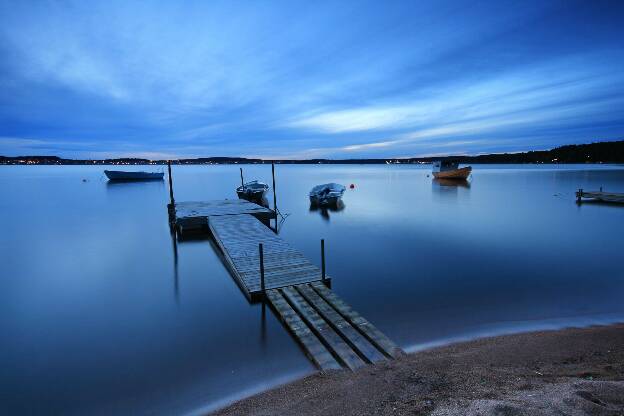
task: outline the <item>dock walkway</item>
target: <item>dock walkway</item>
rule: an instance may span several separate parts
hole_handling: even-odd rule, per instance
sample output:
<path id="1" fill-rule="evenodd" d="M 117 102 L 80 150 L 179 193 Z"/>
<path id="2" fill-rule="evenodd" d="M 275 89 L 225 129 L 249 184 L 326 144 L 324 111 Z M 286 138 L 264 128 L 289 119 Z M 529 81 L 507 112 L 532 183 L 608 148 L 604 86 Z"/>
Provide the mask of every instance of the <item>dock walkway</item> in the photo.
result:
<path id="1" fill-rule="evenodd" d="M 196 202 L 177 202 L 173 204 L 172 219 L 171 219 L 174 224 L 181 233 L 197 231 L 207 231 L 207 219 L 210 217 L 249 214 L 262 221 L 266 221 L 276 218 L 276 213 L 272 210 L 248 201 L 239 199 L 233 199 L 231 200 L 219 200 Z"/>
<path id="2" fill-rule="evenodd" d="M 309 283 L 268 290 L 267 297 L 280 319 L 295 337 L 313 363 L 323 370 L 333 369 L 344 367 L 355 370 L 369 364 L 395 358 L 403 354 L 402 350 L 370 323 L 351 308 L 321 282 Z"/>
<path id="3" fill-rule="evenodd" d="M 260 267 L 259 244 L 263 244 L 263 256 L 265 283 L 265 289 L 271 289 L 322 280 L 321 270 L 313 264 L 302 254 L 260 222 L 248 214 L 208 217 L 208 226 L 217 244 L 223 253 L 227 266 L 248 298 L 253 301 L 263 297 L 260 279 Z"/>
<path id="4" fill-rule="evenodd" d="M 402 350 L 370 323 L 356 312 L 327 287 L 330 282 L 329 278 L 323 279 L 321 270 L 307 259 L 304 255 L 268 228 L 268 220 L 275 217 L 274 211 L 243 200 L 227 200 L 223 201 L 170 203 L 170 221 L 181 234 L 187 232 L 209 232 L 223 255 L 224 262 L 242 291 L 250 301 L 267 300 L 275 313 L 315 365 L 322 370 L 336 369 L 344 367 L 354 370 L 367 364 L 395 358 L 402 354 Z M 259 248 L 260 243 L 263 249 L 264 288 L 261 283 L 261 260 Z"/>

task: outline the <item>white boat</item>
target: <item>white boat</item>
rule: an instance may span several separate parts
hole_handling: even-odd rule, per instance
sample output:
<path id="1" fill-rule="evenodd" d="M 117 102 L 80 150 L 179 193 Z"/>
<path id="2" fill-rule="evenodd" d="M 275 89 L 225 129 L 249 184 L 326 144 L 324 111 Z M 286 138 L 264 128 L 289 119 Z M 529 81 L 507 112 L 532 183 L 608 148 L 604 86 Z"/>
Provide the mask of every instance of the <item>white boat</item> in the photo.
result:
<path id="1" fill-rule="evenodd" d="M 261 200 L 270 187 L 266 184 L 255 180 L 250 182 L 245 183 L 236 189 L 237 195 L 242 199 L 246 199 Z"/>
<path id="2" fill-rule="evenodd" d="M 160 172 L 129 171 L 121 171 L 103 170 L 109 181 L 138 181 L 159 180 L 163 180 L 164 173 Z"/>
<path id="3" fill-rule="evenodd" d="M 460 168 L 457 162 L 443 160 L 441 161 L 435 161 L 432 173 L 435 178 L 440 179 L 460 179 L 464 180 L 467 179 L 471 172 L 472 168 L 471 166 Z"/>
<path id="4" fill-rule="evenodd" d="M 344 186 L 336 183 L 328 183 L 326 184 L 318 185 L 313 188 L 312 189 L 309 194 L 310 202 L 313 205 L 324 206 L 336 206 L 341 199 L 346 189 Z"/>

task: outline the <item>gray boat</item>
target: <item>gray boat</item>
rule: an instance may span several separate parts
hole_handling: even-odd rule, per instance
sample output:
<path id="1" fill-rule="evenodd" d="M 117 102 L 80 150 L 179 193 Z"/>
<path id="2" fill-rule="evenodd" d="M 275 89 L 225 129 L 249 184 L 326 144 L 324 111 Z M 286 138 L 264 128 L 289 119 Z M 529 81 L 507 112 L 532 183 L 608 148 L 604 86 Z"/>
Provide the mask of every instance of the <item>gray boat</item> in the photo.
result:
<path id="1" fill-rule="evenodd" d="M 336 183 L 328 183 L 326 184 L 318 185 L 313 188 L 312 189 L 309 194 L 310 202 L 313 206 L 336 206 L 341 199 L 346 189 L 344 186 Z"/>
<path id="2" fill-rule="evenodd" d="M 237 188 L 236 191 L 239 198 L 249 200 L 261 200 L 270 187 L 266 184 L 255 180 L 250 182 L 245 183 Z"/>
<path id="3" fill-rule="evenodd" d="M 105 170 L 104 172 L 107 177 L 110 181 L 145 181 L 162 180 L 164 176 L 164 173 L 160 172 L 129 171 L 121 171 Z"/>

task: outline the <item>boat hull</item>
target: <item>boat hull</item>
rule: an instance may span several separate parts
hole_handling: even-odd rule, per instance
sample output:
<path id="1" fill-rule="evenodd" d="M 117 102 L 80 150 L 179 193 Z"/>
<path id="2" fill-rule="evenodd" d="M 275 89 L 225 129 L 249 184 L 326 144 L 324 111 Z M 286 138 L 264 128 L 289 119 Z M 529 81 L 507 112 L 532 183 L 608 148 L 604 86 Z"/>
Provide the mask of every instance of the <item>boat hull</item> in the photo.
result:
<path id="1" fill-rule="evenodd" d="M 163 180 L 164 173 L 154 172 L 138 172 L 116 171 L 105 170 L 104 172 L 107 177 L 110 181 L 144 181 L 159 180 Z"/>
<path id="2" fill-rule="evenodd" d="M 240 199 L 244 199 L 248 200 L 250 199 L 255 200 L 259 200 L 263 199 L 266 193 L 266 190 L 250 191 L 251 190 L 242 191 L 238 191 L 237 189 L 237 194 Z"/>
<path id="3" fill-rule="evenodd" d="M 338 206 L 341 200 L 341 196 L 332 196 L 324 197 L 320 198 L 316 196 L 310 196 L 310 203 L 315 206 L 324 206 L 331 207 Z"/>
<path id="4" fill-rule="evenodd" d="M 438 179 L 463 179 L 463 180 L 467 179 L 471 172 L 472 168 L 470 166 L 463 168 L 445 171 L 437 172 L 433 172 L 433 176 Z"/>

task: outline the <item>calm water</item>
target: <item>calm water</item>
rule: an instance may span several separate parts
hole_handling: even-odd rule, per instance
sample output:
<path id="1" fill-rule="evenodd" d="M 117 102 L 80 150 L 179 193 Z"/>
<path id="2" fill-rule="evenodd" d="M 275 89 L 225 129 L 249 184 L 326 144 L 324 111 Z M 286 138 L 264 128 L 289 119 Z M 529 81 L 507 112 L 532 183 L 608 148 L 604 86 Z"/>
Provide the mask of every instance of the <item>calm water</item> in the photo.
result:
<path id="1" fill-rule="evenodd" d="M 0 414 L 175 414 L 202 413 L 236 398 L 315 371 L 270 310 L 263 316 L 261 305 L 249 305 L 207 241 L 179 242 L 177 268 L 167 222 L 167 183 L 107 184 L 99 167 L 4 167 L 0 167 L 0 251 L 2 255 L 2 289 L 0 293 Z M 278 207 L 288 215 L 279 234 L 319 264 L 319 239 L 326 238 L 328 269 L 335 291 L 405 349 L 414 350 L 435 344 L 490 334 L 624 320 L 624 274 L 621 260 L 624 231 L 624 206 L 573 203 L 576 188 L 624 191 L 624 168 L 616 166 L 476 166 L 469 188 L 432 183 L 427 166 L 318 166 L 277 166 Z M 174 189 L 178 201 L 232 198 L 239 179 L 238 166 L 174 166 Z M 308 210 L 307 191 L 315 184 L 332 181 L 357 186 L 345 194 L 345 210 L 325 213 Z M 270 182 L 270 166 L 245 166 L 246 176 Z"/>

